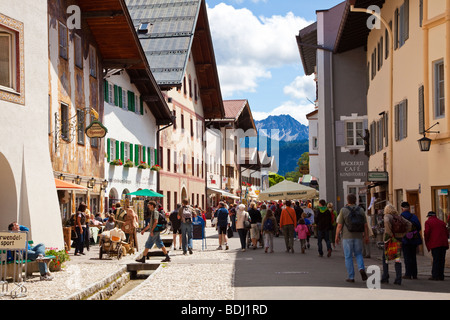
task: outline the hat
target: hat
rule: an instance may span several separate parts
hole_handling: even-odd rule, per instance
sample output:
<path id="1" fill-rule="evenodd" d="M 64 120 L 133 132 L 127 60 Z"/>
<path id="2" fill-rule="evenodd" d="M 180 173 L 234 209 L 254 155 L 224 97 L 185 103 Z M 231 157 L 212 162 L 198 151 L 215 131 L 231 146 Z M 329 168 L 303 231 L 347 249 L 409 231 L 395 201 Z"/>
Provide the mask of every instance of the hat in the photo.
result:
<path id="1" fill-rule="evenodd" d="M 410 206 L 411 205 L 407 202 L 402 202 L 401 205 L 402 208 L 409 208 Z"/>
<path id="2" fill-rule="evenodd" d="M 427 217 L 434 216 L 436 216 L 436 213 L 432 211 L 430 211 L 429 213 L 428 211 Z"/>

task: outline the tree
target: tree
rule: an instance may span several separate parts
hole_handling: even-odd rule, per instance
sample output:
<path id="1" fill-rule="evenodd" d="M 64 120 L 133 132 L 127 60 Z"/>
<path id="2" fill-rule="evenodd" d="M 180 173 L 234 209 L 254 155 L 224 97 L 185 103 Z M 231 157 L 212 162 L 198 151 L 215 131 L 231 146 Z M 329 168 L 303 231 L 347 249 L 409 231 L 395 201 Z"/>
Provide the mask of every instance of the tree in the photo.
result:
<path id="1" fill-rule="evenodd" d="M 285 180 L 286 179 L 282 176 L 275 173 L 269 173 L 269 187 L 273 187 L 272 186 Z"/>
<path id="2" fill-rule="evenodd" d="M 309 174 L 309 152 L 304 152 L 301 156 L 297 162 L 297 166 L 295 171 L 290 172 L 286 173 L 285 178 L 290 181 L 295 182 L 297 183 L 300 177 L 301 177 L 305 174 Z"/>

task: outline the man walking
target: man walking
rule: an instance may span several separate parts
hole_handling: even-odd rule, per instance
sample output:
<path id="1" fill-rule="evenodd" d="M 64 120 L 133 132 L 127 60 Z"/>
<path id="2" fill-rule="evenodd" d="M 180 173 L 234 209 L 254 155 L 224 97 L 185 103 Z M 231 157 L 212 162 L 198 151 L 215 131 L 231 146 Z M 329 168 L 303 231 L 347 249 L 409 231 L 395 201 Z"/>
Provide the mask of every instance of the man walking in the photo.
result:
<path id="1" fill-rule="evenodd" d="M 355 282 L 354 277 L 355 275 L 353 263 L 353 255 L 355 256 L 359 271 L 364 282 L 368 279 L 365 269 L 362 251 L 363 247 L 363 237 L 366 244 L 369 240 L 368 235 L 368 227 L 365 213 L 364 213 L 363 209 L 356 205 L 356 196 L 350 193 L 347 197 L 347 206 L 341 209 L 340 213 L 337 220 L 337 224 L 335 243 L 339 245 L 340 236 L 340 232 L 343 232 L 342 241 L 344 250 L 345 264 L 348 274 L 347 282 Z"/>
<path id="2" fill-rule="evenodd" d="M 227 230 L 230 225 L 230 219 L 228 210 L 225 208 L 225 204 L 221 201 L 219 204 L 219 209 L 217 210 L 215 214 L 217 219 L 217 227 L 219 235 L 219 246 L 216 250 L 222 250 L 222 245 L 225 245 L 225 250 L 229 249 L 227 242 Z"/>
<path id="3" fill-rule="evenodd" d="M 406 234 L 402 239 L 402 249 L 404 258 L 405 266 L 405 274 L 402 279 L 417 279 L 418 270 L 417 267 L 417 261 L 416 256 L 417 248 L 422 242 L 420 235 L 421 227 L 420 223 L 416 215 L 412 214 L 410 211 L 410 206 L 408 202 L 402 202 L 401 205 L 402 211 L 401 216 L 406 219 L 412 223 L 412 227 L 411 231 Z"/>
<path id="4" fill-rule="evenodd" d="M 184 199 L 182 202 L 182 207 L 178 211 L 178 218 L 181 219 L 182 246 L 183 254 L 186 255 L 188 250 L 190 254 L 194 253 L 192 252 L 192 240 L 193 228 L 192 224 L 193 214 L 193 208 L 188 204 L 188 200 Z"/>
<path id="5" fill-rule="evenodd" d="M 432 267 L 432 275 L 428 280 L 444 280 L 445 260 L 446 252 L 449 248 L 448 240 L 449 234 L 445 222 L 437 218 L 435 212 L 430 211 L 427 216 L 428 218 L 425 224 L 424 237 L 426 246 L 429 252 L 430 250 L 433 258 Z"/>
<path id="6" fill-rule="evenodd" d="M 166 258 L 161 261 L 164 262 L 170 262 L 171 260 L 163 242 L 160 237 L 160 232 L 157 228 L 159 213 L 156 209 L 156 203 L 153 201 L 149 201 L 148 206 L 150 215 L 150 219 L 149 223 L 145 228 L 141 230 L 142 236 L 146 230 L 150 228 L 150 233 L 148 238 L 145 244 L 145 247 L 142 258 L 136 260 L 136 262 L 140 262 L 145 263 L 148 252 L 151 248 L 155 245 L 162 250 Z"/>
<path id="7" fill-rule="evenodd" d="M 329 238 L 330 231 L 332 227 L 332 219 L 331 214 L 327 207 L 327 204 L 325 200 L 321 199 L 319 202 L 319 206 L 317 210 L 315 219 L 317 228 L 318 242 L 318 247 L 319 257 L 323 257 L 322 239 L 323 241 L 324 239 L 327 247 L 327 257 L 330 257 L 332 252 L 331 245 Z"/>
<path id="8" fill-rule="evenodd" d="M 285 209 L 282 210 L 280 220 L 280 227 L 285 238 L 286 252 L 290 252 L 294 253 L 294 231 L 297 224 L 296 215 L 295 210 L 291 206 L 291 201 L 287 200 L 285 203 Z"/>

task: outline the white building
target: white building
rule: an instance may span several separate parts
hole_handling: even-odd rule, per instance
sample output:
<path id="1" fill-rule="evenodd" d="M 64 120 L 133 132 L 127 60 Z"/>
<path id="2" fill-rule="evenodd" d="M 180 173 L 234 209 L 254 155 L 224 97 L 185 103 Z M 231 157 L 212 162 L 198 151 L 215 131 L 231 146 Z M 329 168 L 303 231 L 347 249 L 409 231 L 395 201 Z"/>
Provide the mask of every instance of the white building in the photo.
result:
<path id="1" fill-rule="evenodd" d="M 0 230 L 7 230 L 9 223 L 15 221 L 30 228 L 30 237 L 36 243 L 43 243 L 48 247 L 64 248 L 63 231 L 48 145 L 49 123 L 49 105 L 48 84 L 49 78 L 48 49 L 47 1 L 37 1 L 26 0 L 12 2 L 0 1 L 0 137 L 0 202 L 2 206 L 0 217 Z"/>

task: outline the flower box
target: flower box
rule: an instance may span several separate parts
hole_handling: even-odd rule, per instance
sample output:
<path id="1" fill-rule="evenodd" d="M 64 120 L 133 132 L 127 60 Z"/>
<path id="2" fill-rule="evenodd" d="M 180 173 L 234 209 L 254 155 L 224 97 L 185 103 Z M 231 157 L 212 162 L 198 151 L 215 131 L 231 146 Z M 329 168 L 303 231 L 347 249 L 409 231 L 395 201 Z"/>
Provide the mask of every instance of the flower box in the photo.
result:
<path id="1" fill-rule="evenodd" d="M 134 167 L 134 163 L 129 159 L 125 162 L 124 167 L 125 167 L 129 168 Z"/>
<path id="2" fill-rule="evenodd" d="M 116 159 L 110 162 L 111 165 L 119 166 L 122 166 L 123 164 L 122 160 L 120 159 Z"/>
<path id="3" fill-rule="evenodd" d="M 146 163 L 142 161 L 141 162 L 138 166 L 138 169 L 148 169 L 149 167 L 150 166 Z"/>
<path id="4" fill-rule="evenodd" d="M 46 250 L 45 254 L 48 255 L 52 255 L 56 257 L 56 258 L 52 260 L 49 264 L 49 271 L 51 272 L 60 271 L 64 266 L 65 261 L 71 260 L 68 254 L 65 250 L 61 250 L 57 251 L 58 250 L 54 248 L 50 248 Z"/>
<path id="5" fill-rule="evenodd" d="M 161 170 L 161 167 L 159 165 L 155 165 L 151 167 L 152 172 L 153 171 L 157 171 L 157 172 Z"/>

